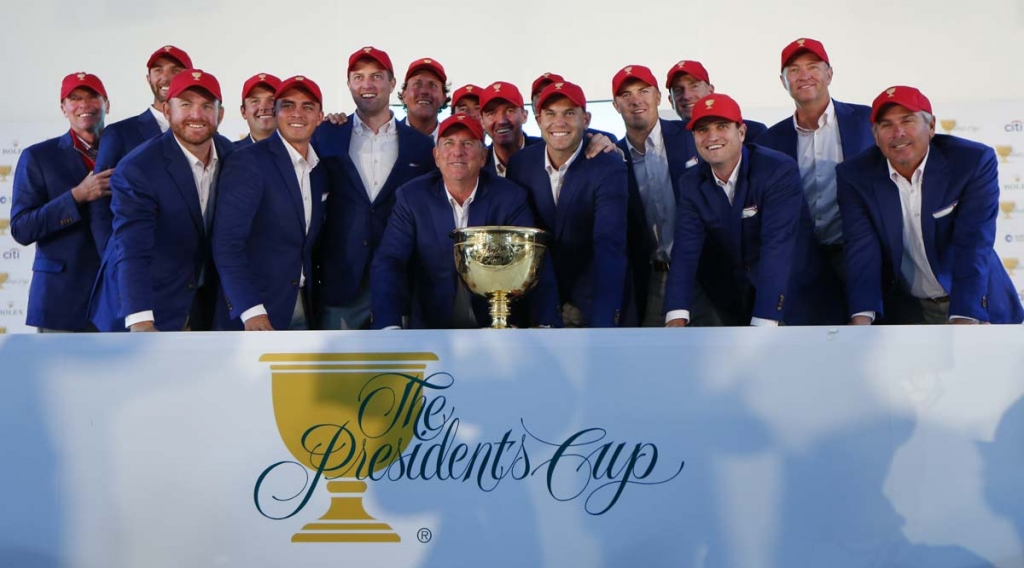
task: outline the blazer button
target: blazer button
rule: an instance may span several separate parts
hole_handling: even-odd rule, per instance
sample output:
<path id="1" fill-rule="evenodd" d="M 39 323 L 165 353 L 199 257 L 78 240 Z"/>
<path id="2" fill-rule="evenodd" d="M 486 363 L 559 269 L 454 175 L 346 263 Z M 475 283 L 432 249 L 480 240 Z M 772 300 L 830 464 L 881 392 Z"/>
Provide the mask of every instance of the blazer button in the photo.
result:
<path id="1" fill-rule="evenodd" d="M 194 289 L 195 287 L 194 283 L 193 282 L 189 282 L 187 286 L 188 289 Z"/>
<path id="2" fill-rule="evenodd" d="M 291 281 L 291 285 L 294 286 L 298 286 L 299 284 L 300 283 L 296 280 L 292 280 L 294 281 Z"/>
<path id="3" fill-rule="evenodd" d="M 375 214 L 375 208 L 370 208 L 369 212 L 371 215 Z"/>
<path id="4" fill-rule="evenodd" d="M 368 246 L 368 240 L 365 240 L 365 238 L 362 242 L 363 246 Z"/>

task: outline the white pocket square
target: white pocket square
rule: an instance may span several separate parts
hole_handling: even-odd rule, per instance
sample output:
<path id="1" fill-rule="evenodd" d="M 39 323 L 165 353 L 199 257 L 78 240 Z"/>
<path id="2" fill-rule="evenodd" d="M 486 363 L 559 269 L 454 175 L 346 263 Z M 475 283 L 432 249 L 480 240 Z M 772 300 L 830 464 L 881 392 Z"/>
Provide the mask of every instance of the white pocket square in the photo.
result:
<path id="1" fill-rule="evenodd" d="M 948 215 L 955 209 L 958 204 L 958 201 L 954 201 L 954 202 L 946 207 L 936 211 L 932 214 L 933 218 L 938 219 L 944 217 Z"/>
<path id="2" fill-rule="evenodd" d="M 325 202 L 328 198 L 329 193 L 323 193 L 321 197 L 321 202 Z"/>
<path id="3" fill-rule="evenodd" d="M 745 219 L 753 217 L 758 213 L 758 209 L 756 205 L 747 208 L 743 208 L 741 218 Z"/>
<path id="4" fill-rule="evenodd" d="M 698 157 L 694 157 L 685 163 L 685 168 L 687 169 L 694 166 L 698 164 L 699 160 Z"/>

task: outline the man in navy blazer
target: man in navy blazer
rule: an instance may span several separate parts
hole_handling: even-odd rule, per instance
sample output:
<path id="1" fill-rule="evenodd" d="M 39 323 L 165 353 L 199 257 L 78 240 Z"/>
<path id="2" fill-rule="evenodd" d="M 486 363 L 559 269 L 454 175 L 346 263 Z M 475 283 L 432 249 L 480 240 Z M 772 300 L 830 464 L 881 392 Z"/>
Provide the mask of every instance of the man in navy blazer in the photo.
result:
<path id="1" fill-rule="evenodd" d="M 813 221 L 816 238 L 829 257 L 831 266 L 836 278 L 843 283 L 843 230 L 836 194 L 835 166 L 872 146 L 873 142 L 870 130 L 870 107 L 839 102 L 831 98 L 829 88 L 833 74 L 828 55 L 820 41 L 808 38 L 799 38 L 786 46 L 781 53 L 781 82 L 796 104 L 795 114 L 779 122 L 758 138 L 757 144 L 785 153 L 798 162 L 804 196 Z"/>
<path id="2" fill-rule="evenodd" d="M 240 111 L 249 128 L 249 135 L 234 142 L 235 148 L 239 149 L 270 137 L 277 129 L 277 119 L 274 113 L 275 96 L 279 88 L 281 81 L 278 77 L 268 73 L 259 73 L 246 80 L 242 87 Z"/>
<path id="3" fill-rule="evenodd" d="M 690 124 L 703 162 L 683 175 L 680 185 L 675 237 L 665 297 L 666 325 L 683 327 L 689 323 L 694 286 L 699 281 L 724 325 L 830 324 L 843 321 L 841 295 L 836 282 L 828 282 L 822 253 L 813 242 L 810 220 L 800 189 L 799 176 L 795 162 L 787 156 L 754 144 L 743 145 L 745 130 L 739 106 L 727 95 L 712 94 L 696 102 Z"/>
<path id="4" fill-rule="evenodd" d="M 692 134 L 684 127 L 692 118 L 692 108 L 696 101 L 715 92 L 715 87 L 710 82 L 709 73 L 700 62 L 691 60 L 681 60 L 668 71 L 665 86 L 669 91 L 671 104 L 682 122 L 680 128 L 689 135 L 693 153 L 689 154 L 688 161 L 692 160 L 694 164 L 699 160 L 699 156 L 696 152 L 696 147 L 692 145 Z M 747 119 L 743 122 L 747 128 L 745 139 L 746 144 L 756 142 L 758 137 L 767 130 L 767 126 L 762 123 Z"/>
<path id="5" fill-rule="evenodd" d="M 61 110 L 70 123 L 70 131 L 60 136 L 34 145 L 22 151 L 14 177 L 10 227 L 13 238 L 21 245 L 36 244 L 26 323 L 45 331 L 83 331 L 93 329 L 87 318 L 89 295 L 101 262 L 101 243 L 109 233 L 109 217 L 98 218 L 90 211 L 89 204 L 109 194 L 110 170 L 95 175 L 92 171 L 109 104 L 104 86 L 96 75 L 81 72 L 70 74 L 63 79 L 61 89 Z"/>
<path id="6" fill-rule="evenodd" d="M 935 134 L 935 121 L 929 100 L 914 87 L 897 86 L 884 90 L 873 102 L 871 120 L 876 146 L 837 167 L 840 206 L 846 239 L 847 289 L 852 324 L 869 324 L 876 321 L 892 324 L 955 323 L 1022 323 L 1024 315 L 1016 290 L 994 249 L 999 190 L 996 155 L 990 147 L 956 137 Z"/>
<path id="7" fill-rule="evenodd" d="M 370 298 L 369 271 L 374 252 L 379 244 L 395 201 L 395 190 L 411 179 L 434 170 L 432 138 L 396 121 L 388 106 L 389 98 L 396 85 L 391 61 L 386 53 L 373 47 L 365 47 L 352 54 L 349 59 L 347 83 L 357 108 L 343 126 L 324 121 L 314 135 L 313 143 L 329 177 L 329 197 L 326 203 L 326 216 L 320 243 L 317 303 L 321 311 L 320 324 L 321 329 L 366 329 L 370 321 Z"/>
<path id="8" fill-rule="evenodd" d="M 509 165 L 507 178 L 528 189 L 538 226 L 550 233 L 551 241 L 545 261 L 553 263 L 557 280 L 564 324 L 568 326 L 611 327 L 620 325 L 626 298 L 627 259 L 626 255 L 628 184 L 625 164 L 617 153 L 602 153 L 590 159 L 582 159 L 585 131 L 589 123 L 585 95 L 578 85 L 560 81 L 546 86 L 538 97 L 539 121 L 544 143 L 528 146 L 514 155 Z"/>
<path id="9" fill-rule="evenodd" d="M 498 80 L 480 91 L 480 106 L 482 127 L 493 143 L 487 150 L 484 169 L 494 176 L 506 177 L 508 163 L 512 155 L 525 147 L 542 141 L 542 139 L 526 135 L 522 128 L 528 116 L 522 95 L 517 87 L 513 84 Z"/>
<path id="10" fill-rule="evenodd" d="M 90 309 L 92 321 L 100 331 L 144 331 L 209 330 L 216 288 L 216 274 L 211 261 L 209 236 L 213 218 L 217 179 L 221 163 L 233 150 L 232 142 L 215 133 L 223 114 L 220 86 L 213 76 L 200 70 L 187 69 L 171 81 L 163 109 L 170 121 L 170 130 L 137 148 L 120 163 L 111 179 L 113 222 L 113 233 L 95 289 Z"/>
<path id="11" fill-rule="evenodd" d="M 450 116 L 439 125 L 437 145 L 433 152 L 439 171 L 412 180 L 398 189 L 396 204 L 371 269 L 373 327 L 378 329 L 401 327 L 403 316 L 408 316 L 408 328 L 485 328 L 491 323 L 486 299 L 472 294 L 461 280 L 454 263 L 454 243 L 450 235 L 457 228 L 496 225 L 532 227 L 534 222 L 525 191 L 513 183 L 482 170 L 485 153 L 483 128 L 476 119 L 461 113 Z M 538 286 L 530 295 L 530 309 L 538 315 L 537 325 L 558 325 L 560 314 L 553 274 L 549 265 Z M 525 304 L 513 304 L 513 311 L 526 310 Z"/>
<path id="12" fill-rule="evenodd" d="M 153 94 L 153 104 L 140 114 L 111 124 L 104 130 L 104 138 L 96 161 L 95 172 L 98 173 L 114 167 L 129 153 L 136 147 L 168 130 L 169 124 L 162 111 L 162 105 L 168 100 L 167 93 L 171 80 L 183 70 L 193 68 L 192 61 L 186 52 L 174 46 L 168 45 L 154 51 L 147 61 L 147 82 Z"/>
<path id="13" fill-rule="evenodd" d="M 222 288 L 215 308 L 214 329 L 257 331 L 310 329 L 312 274 L 312 250 L 322 224 L 327 185 L 327 177 L 310 142 L 314 131 L 323 119 L 321 90 L 312 79 L 298 75 L 280 82 L 275 105 L 277 133 L 232 155 L 220 176 L 212 242 L 213 255 Z"/>

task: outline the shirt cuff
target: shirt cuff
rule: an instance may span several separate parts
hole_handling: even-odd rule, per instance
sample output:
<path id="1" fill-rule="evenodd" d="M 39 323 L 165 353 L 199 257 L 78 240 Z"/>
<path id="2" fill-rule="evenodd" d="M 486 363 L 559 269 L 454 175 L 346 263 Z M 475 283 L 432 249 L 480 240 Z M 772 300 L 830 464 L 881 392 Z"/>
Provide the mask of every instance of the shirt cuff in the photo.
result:
<path id="1" fill-rule="evenodd" d="M 393 326 L 387 326 L 381 329 L 384 330 L 394 330 L 398 329 L 398 330 L 402 329 L 401 327 L 396 325 L 391 325 Z"/>
<path id="2" fill-rule="evenodd" d="M 128 328 L 137 323 L 150 322 L 156 322 L 152 311 L 143 311 L 141 312 L 136 312 L 125 317 L 125 327 Z"/>
<path id="3" fill-rule="evenodd" d="M 756 317 L 752 317 L 750 324 L 751 326 L 760 327 L 776 327 L 780 324 L 778 321 Z"/>
<path id="4" fill-rule="evenodd" d="M 685 319 L 689 323 L 690 318 L 690 314 L 689 310 L 683 309 L 678 310 L 672 310 L 666 313 L 665 320 L 666 325 L 670 321 L 676 319 Z"/>
<path id="5" fill-rule="evenodd" d="M 243 312 L 240 316 L 240 318 L 243 323 L 256 316 L 263 315 L 268 315 L 263 304 L 259 304 L 252 307 Z"/>
<path id="6" fill-rule="evenodd" d="M 873 323 L 876 318 L 876 311 L 864 311 L 853 314 L 850 319 L 852 319 L 858 316 L 865 316 L 869 318 Z"/>
<path id="7" fill-rule="evenodd" d="M 947 318 L 951 321 L 955 319 L 961 319 L 968 320 L 977 323 L 981 320 L 966 316 L 955 315 L 952 315 Z"/>

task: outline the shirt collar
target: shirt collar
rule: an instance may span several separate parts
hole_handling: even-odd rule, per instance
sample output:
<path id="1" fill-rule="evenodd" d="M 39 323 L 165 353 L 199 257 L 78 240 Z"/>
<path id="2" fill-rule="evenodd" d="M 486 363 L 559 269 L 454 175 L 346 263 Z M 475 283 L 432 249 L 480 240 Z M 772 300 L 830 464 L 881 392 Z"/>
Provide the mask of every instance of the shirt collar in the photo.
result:
<path id="1" fill-rule="evenodd" d="M 729 185 L 735 186 L 738 179 L 738 173 L 740 170 L 742 162 L 742 154 L 739 160 L 736 165 L 728 180 L 723 182 L 716 176 L 712 170 L 712 175 L 717 185 L 721 187 L 726 187 Z"/>
<path id="2" fill-rule="evenodd" d="M 475 196 L 479 187 L 479 176 L 478 176 L 473 190 L 469 196 L 460 207 L 464 208 L 470 204 L 475 198 Z M 444 185 L 448 200 L 453 209 L 458 205 L 458 203 L 448 188 L 446 182 Z"/>
<path id="3" fill-rule="evenodd" d="M 353 113 L 352 116 L 353 130 L 357 133 L 363 135 L 372 136 L 375 134 L 361 119 L 357 113 Z M 395 132 L 396 126 L 395 127 L 396 121 L 393 112 L 390 111 L 390 119 L 380 127 L 378 134 L 382 134 L 386 135 Z"/>
<path id="4" fill-rule="evenodd" d="M 582 139 L 577 148 L 570 158 L 559 168 L 555 168 L 552 164 L 546 148 L 544 153 L 545 159 L 545 167 L 548 173 L 550 174 L 556 171 L 565 171 L 570 167 L 580 154 L 584 146 L 584 142 Z"/>
<path id="5" fill-rule="evenodd" d="M 307 157 L 302 157 L 295 148 L 277 131 L 276 133 L 279 137 L 287 150 L 293 166 L 298 167 L 305 165 L 311 170 L 319 163 L 319 159 L 312 145 L 308 145 Z"/>
<path id="6" fill-rule="evenodd" d="M 922 161 L 912 174 L 911 179 L 907 181 L 913 184 L 923 176 L 923 175 L 930 151 L 930 144 Z M 897 182 L 902 176 L 892 165 L 890 161 L 887 158 L 886 162 L 890 176 L 890 178 L 893 182 Z"/>
<path id="7" fill-rule="evenodd" d="M 148 109 L 151 113 L 157 122 L 160 127 L 162 132 L 166 132 L 170 127 L 169 121 L 167 119 L 164 114 L 152 106 L 149 106 Z"/>
<path id="8" fill-rule="evenodd" d="M 639 149 L 634 148 L 627 136 L 626 142 L 630 149 L 635 154 L 642 155 L 646 153 L 647 143 L 649 143 L 655 150 L 660 151 L 663 147 L 663 137 L 659 119 L 655 123 L 654 127 L 649 134 L 645 142 L 643 152 Z"/>
<path id="9" fill-rule="evenodd" d="M 835 110 L 833 101 L 830 97 L 829 103 L 824 112 L 818 119 L 818 127 L 819 129 L 823 127 L 834 123 Z M 796 112 L 793 116 L 793 124 L 798 132 L 814 132 L 814 131 L 803 128 L 797 122 Z"/>
<path id="10" fill-rule="evenodd" d="M 174 140 L 182 151 L 191 168 L 199 168 L 205 170 L 213 169 L 217 166 L 219 158 L 217 153 L 216 144 L 211 141 L 211 153 L 209 165 L 204 165 L 203 162 L 182 145 L 177 136 L 173 136 Z"/>

